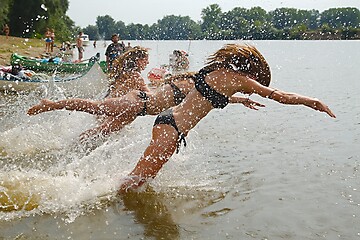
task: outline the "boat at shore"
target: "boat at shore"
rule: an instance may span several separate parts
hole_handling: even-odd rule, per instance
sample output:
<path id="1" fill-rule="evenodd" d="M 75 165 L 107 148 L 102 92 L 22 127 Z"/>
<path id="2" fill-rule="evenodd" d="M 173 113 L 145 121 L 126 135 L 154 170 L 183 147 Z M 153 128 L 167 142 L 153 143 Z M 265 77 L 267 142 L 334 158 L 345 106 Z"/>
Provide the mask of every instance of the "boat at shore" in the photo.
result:
<path id="1" fill-rule="evenodd" d="M 11 65 L 20 65 L 25 68 L 30 70 L 44 72 L 52 72 L 57 71 L 55 72 L 70 73 L 83 73 L 88 71 L 98 60 L 95 56 L 86 61 L 80 62 L 64 62 L 60 60 L 62 59 L 57 57 L 53 58 L 42 59 L 38 58 L 32 58 L 20 55 L 16 53 L 13 53 L 10 58 Z M 106 72 L 106 61 L 99 61 L 99 65 L 104 72 Z"/>
<path id="2" fill-rule="evenodd" d="M 90 44 L 89 35 L 85 34 L 82 34 L 81 37 L 83 42 L 83 46 L 88 46 Z"/>
<path id="3" fill-rule="evenodd" d="M 89 71 L 81 75 L 78 74 L 64 77 L 52 76 L 48 76 L 45 74 L 40 74 L 30 78 L 21 78 L 15 75 L 3 72 L 0 71 L 0 92 L 10 92 L 25 93 L 37 91 L 41 92 L 47 89 L 58 87 L 68 97 L 95 98 L 102 95 L 107 90 L 108 84 L 108 80 L 106 74 L 102 70 L 99 64 L 95 63 L 90 69 Z"/>

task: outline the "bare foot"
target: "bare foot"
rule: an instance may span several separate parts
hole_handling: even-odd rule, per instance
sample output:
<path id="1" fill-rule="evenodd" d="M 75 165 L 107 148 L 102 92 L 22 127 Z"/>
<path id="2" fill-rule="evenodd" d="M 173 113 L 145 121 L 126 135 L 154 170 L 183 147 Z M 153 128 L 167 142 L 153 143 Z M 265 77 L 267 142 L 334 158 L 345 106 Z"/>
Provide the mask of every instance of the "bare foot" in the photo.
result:
<path id="1" fill-rule="evenodd" d="M 121 183 L 118 192 L 118 194 L 123 194 L 133 190 L 135 190 L 142 186 L 146 181 L 146 179 L 139 176 L 131 175 L 128 176 L 121 180 Z"/>
<path id="2" fill-rule="evenodd" d="M 45 99 L 42 99 L 39 104 L 35 105 L 32 107 L 28 109 L 27 114 L 30 115 L 35 115 L 40 113 L 50 111 L 55 109 L 53 108 L 52 107 L 53 101 Z"/>

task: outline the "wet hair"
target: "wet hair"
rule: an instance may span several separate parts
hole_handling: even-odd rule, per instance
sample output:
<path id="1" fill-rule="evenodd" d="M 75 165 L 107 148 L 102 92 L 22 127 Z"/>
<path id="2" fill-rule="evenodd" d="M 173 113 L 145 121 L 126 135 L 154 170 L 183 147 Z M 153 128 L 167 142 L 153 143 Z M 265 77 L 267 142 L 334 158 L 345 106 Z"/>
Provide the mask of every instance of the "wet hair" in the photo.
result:
<path id="1" fill-rule="evenodd" d="M 214 69 L 224 68 L 231 69 L 235 71 L 240 72 L 247 74 L 252 78 L 261 84 L 265 86 L 269 86 L 271 79 L 271 73 L 270 68 L 267 62 L 263 56 L 254 46 L 238 44 L 227 44 L 209 57 L 207 60 L 208 65 L 204 68 L 215 70 Z"/>
<path id="2" fill-rule="evenodd" d="M 110 78 L 117 78 L 129 72 L 136 71 L 140 71 L 140 69 L 137 63 L 137 60 L 142 59 L 148 57 L 148 49 L 143 47 L 137 46 L 135 46 L 118 57 L 114 60 L 112 66 L 113 66 L 112 70 L 110 74 Z"/>

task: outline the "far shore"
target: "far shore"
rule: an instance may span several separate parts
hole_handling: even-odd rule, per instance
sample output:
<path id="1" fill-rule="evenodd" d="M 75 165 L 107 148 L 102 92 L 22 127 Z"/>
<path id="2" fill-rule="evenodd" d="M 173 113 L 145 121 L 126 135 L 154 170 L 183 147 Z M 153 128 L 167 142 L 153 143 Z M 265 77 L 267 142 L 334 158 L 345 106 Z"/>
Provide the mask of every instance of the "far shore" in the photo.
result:
<path id="1" fill-rule="evenodd" d="M 10 57 L 12 53 L 16 53 L 23 56 L 40 58 L 44 57 L 45 49 L 45 43 L 43 39 L 24 38 L 9 36 L 7 40 L 5 35 L 0 35 L 0 66 L 6 66 L 10 65 Z M 337 34 L 336 36 L 331 34 L 327 35 L 326 34 L 321 36 L 309 35 L 309 40 L 342 40 Z M 55 43 L 56 47 L 54 47 L 54 53 L 51 55 L 56 55 L 59 51 L 59 47 L 62 43 Z M 354 40 L 360 39 L 360 36 L 356 35 L 356 39 L 355 37 Z"/>
<path id="2" fill-rule="evenodd" d="M 10 57 L 12 53 L 17 53 L 24 56 L 31 57 L 41 57 L 41 55 L 45 53 L 45 43 L 43 39 L 37 39 L 25 38 L 15 37 L 9 36 L 7 40 L 5 35 L 0 35 L 0 66 L 6 66 L 10 65 Z M 59 51 L 56 46 L 54 49 L 54 55 Z"/>

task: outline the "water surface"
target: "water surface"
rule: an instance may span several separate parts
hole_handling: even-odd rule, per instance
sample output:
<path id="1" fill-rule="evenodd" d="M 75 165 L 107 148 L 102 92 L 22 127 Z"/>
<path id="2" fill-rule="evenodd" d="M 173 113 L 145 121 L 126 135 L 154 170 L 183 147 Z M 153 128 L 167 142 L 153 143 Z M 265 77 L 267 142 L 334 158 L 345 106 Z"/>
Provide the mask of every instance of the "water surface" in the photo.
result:
<path id="1" fill-rule="evenodd" d="M 359 84 L 360 68 L 360 41 L 255 41 L 250 43 L 256 45 L 268 61 L 272 69 L 273 79 L 271 86 L 288 91 L 316 97 L 328 104 L 337 116 L 337 120 L 302 106 L 287 106 L 254 96 L 250 97 L 265 104 L 266 108 L 256 111 L 237 105 L 229 105 L 223 110 L 214 110 L 190 132 L 187 140 L 188 146 L 170 160 L 153 182 L 141 192 L 130 194 L 121 199 L 115 196 L 119 180 L 132 169 L 149 142 L 154 117 L 148 116 L 139 118 L 121 132 L 113 134 L 106 140 L 94 144 L 98 147 L 80 147 L 76 138 L 83 131 L 96 125 L 96 119 L 84 113 L 57 111 L 30 117 L 25 114 L 27 108 L 39 100 L 44 94 L 14 95 L 0 95 L 0 114 L 2 121 L 0 128 L 0 191 L 11 193 L 10 197 L 18 206 L 18 211 L 0 211 L 0 238 L 9 239 L 360 239 L 360 196 L 359 175 L 360 109 Z M 144 77 L 151 68 L 165 63 L 173 49 L 182 49 L 190 53 L 191 70 L 196 70 L 203 66 L 206 57 L 223 45 L 226 41 L 131 41 L 131 45 L 140 45 L 150 48 L 150 66 L 143 72 Z M 98 41 L 98 48 L 86 47 L 85 58 L 97 52 L 103 53 L 105 49 Z M 64 97 L 57 92 L 51 97 L 58 98 Z M 0 195 L 3 203 L 9 196 Z"/>

